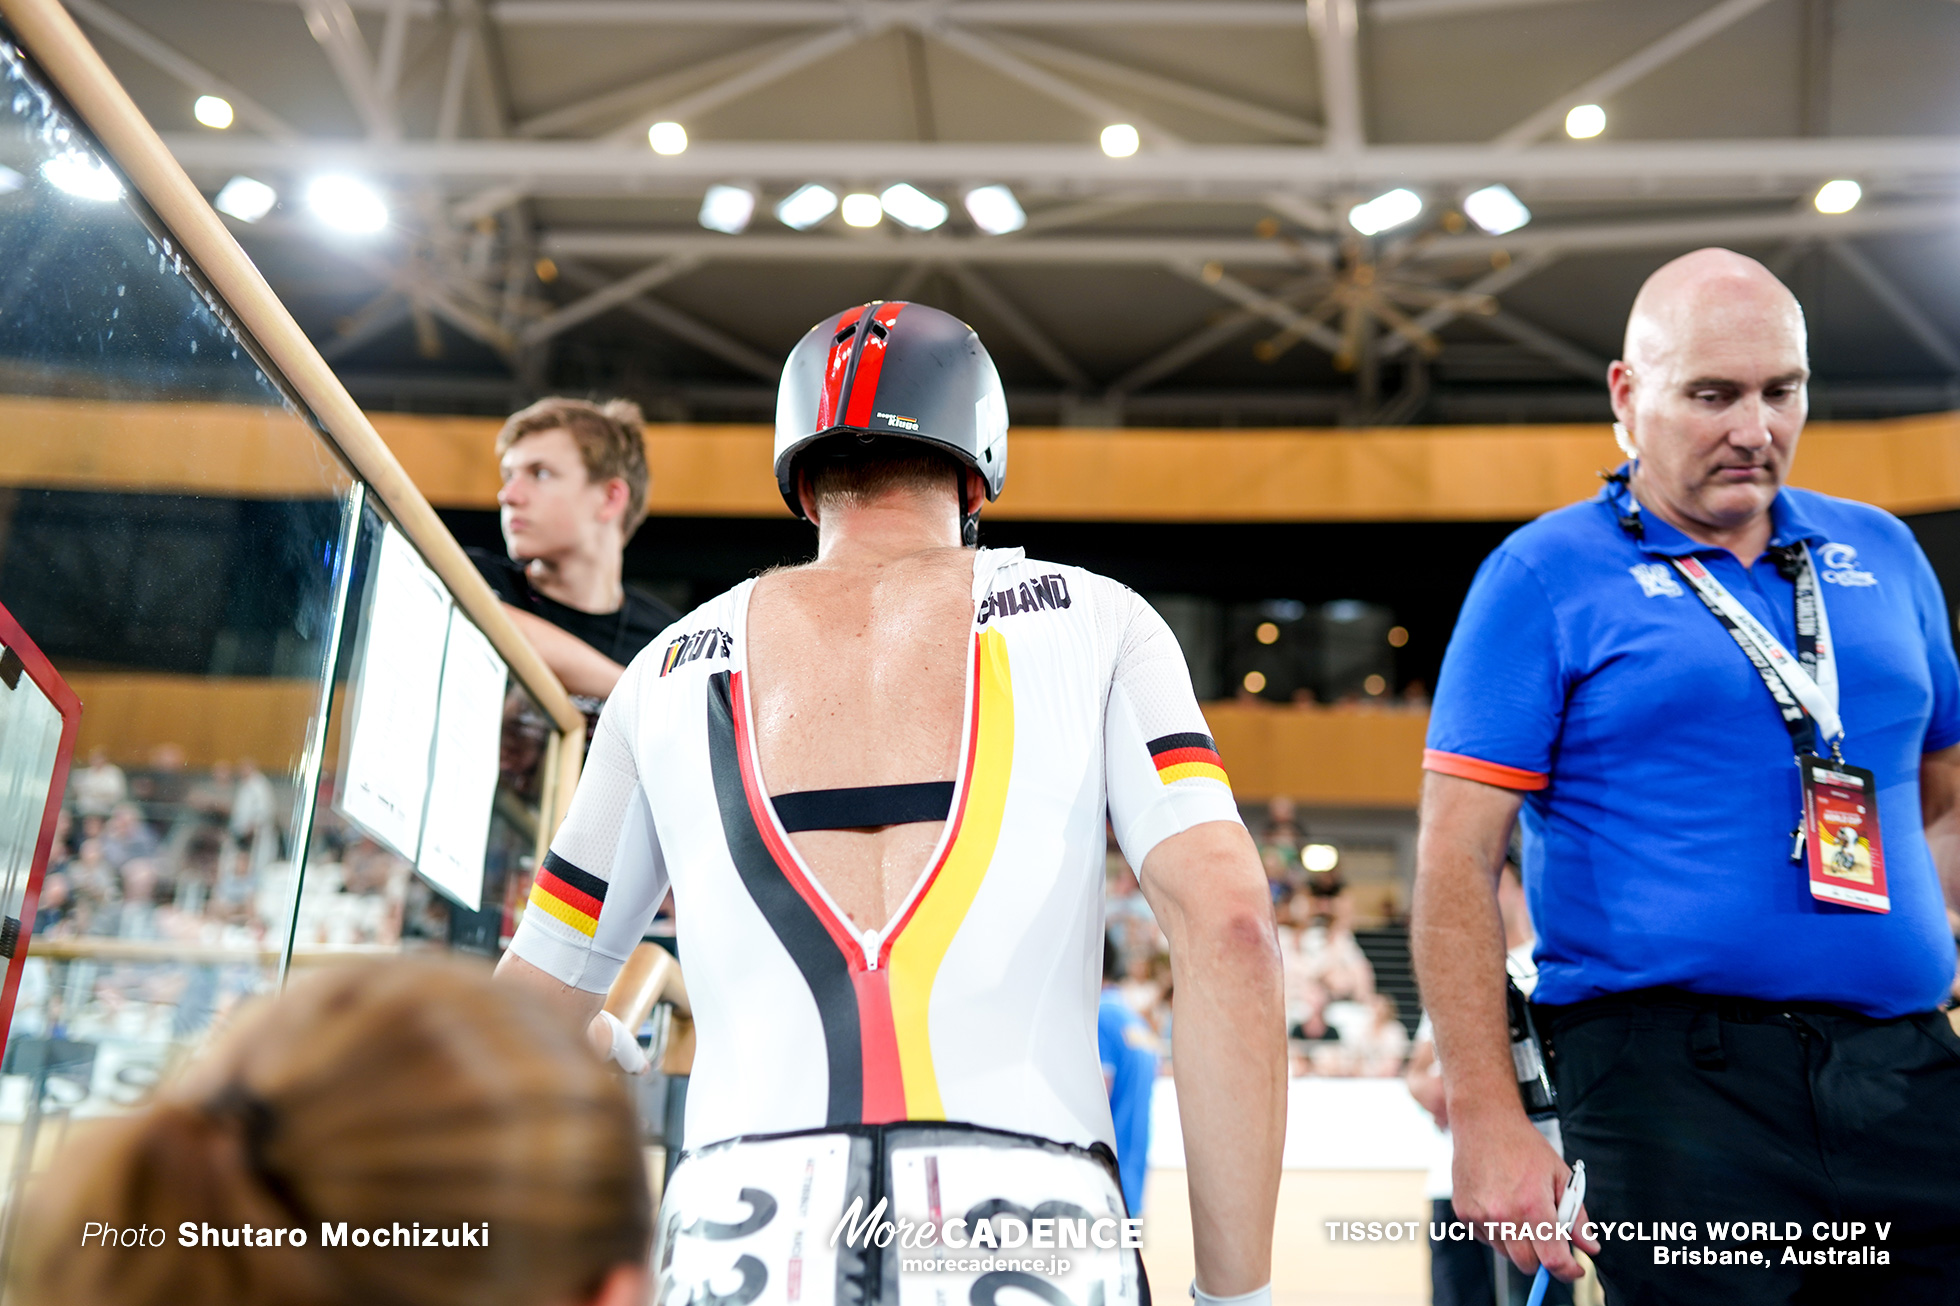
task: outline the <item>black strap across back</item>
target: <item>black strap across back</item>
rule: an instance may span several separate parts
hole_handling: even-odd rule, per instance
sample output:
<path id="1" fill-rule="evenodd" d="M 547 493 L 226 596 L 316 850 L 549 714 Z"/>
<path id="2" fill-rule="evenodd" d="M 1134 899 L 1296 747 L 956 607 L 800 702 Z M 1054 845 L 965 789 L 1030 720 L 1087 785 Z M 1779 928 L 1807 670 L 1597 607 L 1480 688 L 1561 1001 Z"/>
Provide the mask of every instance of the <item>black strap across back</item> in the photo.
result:
<path id="1" fill-rule="evenodd" d="M 770 799 L 786 832 L 861 828 L 950 819 L 955 787 L 953 780 L 921 783 L 800 791 L 775 795 Z"/>

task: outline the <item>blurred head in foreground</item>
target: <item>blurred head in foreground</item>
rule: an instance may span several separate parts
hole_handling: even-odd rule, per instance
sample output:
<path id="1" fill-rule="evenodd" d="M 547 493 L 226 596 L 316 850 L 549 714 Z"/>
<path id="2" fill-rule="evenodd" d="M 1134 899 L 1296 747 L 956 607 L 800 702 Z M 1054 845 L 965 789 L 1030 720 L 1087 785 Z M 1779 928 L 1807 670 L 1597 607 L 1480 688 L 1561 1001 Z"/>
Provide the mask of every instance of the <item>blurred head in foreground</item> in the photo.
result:
<path id="1" fill-rule="evenodd" d="M 651 1227 L 650 1199 L 633 1109 L 618 1078 L 596 1060 L 564 1022 L 483 974 L 440 963 L 395 962 L 317 971 L 293 982 L 284 996 L 249 1012 L 144 1113 L 98 1124 L 54 1161 L 31 1200 L 15 1286 L 32 1306 L 86 1302 L 94 1306 L 624 1306 L 642 1300 Z M 324 1245 L 343 1221 L 350 1233 L 346 1245 Z"/>

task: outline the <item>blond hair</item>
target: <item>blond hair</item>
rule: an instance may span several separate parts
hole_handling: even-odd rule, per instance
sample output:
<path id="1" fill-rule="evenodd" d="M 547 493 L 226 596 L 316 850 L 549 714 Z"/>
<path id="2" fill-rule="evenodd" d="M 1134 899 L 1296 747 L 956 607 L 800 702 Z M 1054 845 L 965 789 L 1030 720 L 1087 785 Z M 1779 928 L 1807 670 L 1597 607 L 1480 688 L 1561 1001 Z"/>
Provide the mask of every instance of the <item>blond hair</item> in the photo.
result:
<path id="1" fill-rule="evenodd" d="M 617 1265 L 645 1263 L 653 1219 L 634 1110 L 618 1076 L 597 1061 L 567 1022 L 533 998 L 449 962 L 393 961 L 313 972 L 246 1016 L 145 1112 L 94 1126 L 58 1157 L 31 1196 L 16 1285 L 30 1303 L 102 1306 L 532 1306 L 589 1298 Z M 487 1228 L 487 1246 L 324 1247 L 323 1226 Z M 196 1227 L 304 1230 L 305 1246 L 179 1246 L 179 1226 Z M 77 1245 L 87 1223 L 164 1232 L 159 1246 Z"/>
<path id="2" fill-rule="evenodd" d="M 500 459 L 520 438 L 551 430 L 564 430 L 576 444 L 589 479 L 597 485 L 618 477 L 626 483 L 629 499 L 628 508 L 621 520 L 622 538 L 629 539 L 646 516 L 650 477 L 644 445 L 644 417 L 637 403 L 617 398 L 603 403 L 564 397 L 549 397 L 539 400 L 508 418 L 498 434 L 495 449 Z"/>

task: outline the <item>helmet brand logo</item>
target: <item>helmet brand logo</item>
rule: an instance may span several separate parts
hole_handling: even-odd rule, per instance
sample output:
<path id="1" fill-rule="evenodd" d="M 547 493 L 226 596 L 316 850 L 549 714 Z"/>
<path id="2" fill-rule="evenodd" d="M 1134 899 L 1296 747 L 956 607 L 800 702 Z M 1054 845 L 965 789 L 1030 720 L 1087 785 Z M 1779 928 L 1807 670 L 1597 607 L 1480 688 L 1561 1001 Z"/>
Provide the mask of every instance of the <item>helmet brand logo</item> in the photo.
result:
<path id="1" fill-rule="evenodd" d="M 883 420 L 897 428 L 916 433 L 919 429 L 919 424 L 916 419 L 880 411 L 875 413 L 876 417 Z"/>

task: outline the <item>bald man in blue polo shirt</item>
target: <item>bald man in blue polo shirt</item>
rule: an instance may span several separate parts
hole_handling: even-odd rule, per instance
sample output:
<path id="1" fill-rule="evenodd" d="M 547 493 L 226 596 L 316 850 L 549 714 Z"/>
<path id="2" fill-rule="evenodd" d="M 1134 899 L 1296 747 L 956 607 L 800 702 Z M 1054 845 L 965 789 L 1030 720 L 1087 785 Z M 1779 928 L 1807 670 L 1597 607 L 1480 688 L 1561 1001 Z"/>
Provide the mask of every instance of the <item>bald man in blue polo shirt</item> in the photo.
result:
<path id="1" fill-rule="evenodd" d="M 1960 871 L 1960 678 L 1941 589 L 1908 528 L 1884 510 L 1785 485 L 1807 411 L 1808 342 L 1795 298 L 1755 260 L 1712 248 L 1669 262 L 1642 287 L 1610 379 L 1617 435 L 1630 458 L 1596 498 L 1549 514 L 1512 535 L 1480 568 L 1445 657 L 1429 732 L 1415 905 L 1415 959 L 1446 1075 L 1459 1215 L 1488 1222 L 1516 1264 L 1577 1276 L 1567 1239 L 1500 1227 L 1551 1221 L 1572 1160 L 1587 1162 L 1587 1217 L 1573 1240 L 1595 1257 L 1612 1303 L 1960 1303 L 1960 1041 L 1939 1010 L 1956 968 L 1940 881 Z M 1535 1012 L 1558 1097 L 1563 1157 L 1526 1121 L 1507 1033 L 1496 881 L 1513 821 L 1522 820 L 1525 882 L 1538 931 Z"/>

